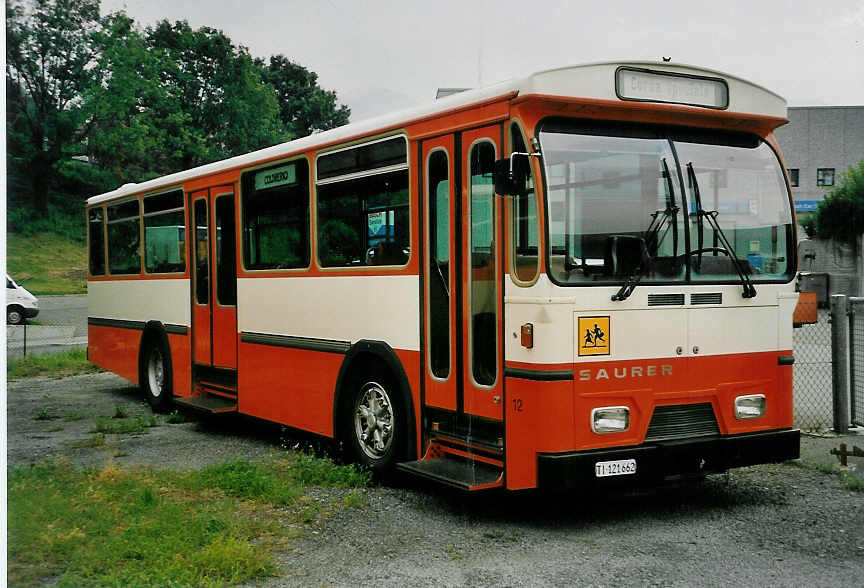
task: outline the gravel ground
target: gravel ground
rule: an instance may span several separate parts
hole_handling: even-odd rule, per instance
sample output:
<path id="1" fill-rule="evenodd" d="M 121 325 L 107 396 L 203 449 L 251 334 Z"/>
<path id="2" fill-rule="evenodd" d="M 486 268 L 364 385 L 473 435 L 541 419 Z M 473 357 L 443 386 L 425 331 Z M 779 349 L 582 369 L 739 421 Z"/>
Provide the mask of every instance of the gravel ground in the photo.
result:
<path id="1" fill-rule="evenodd" d="M 801 463 L 747 467 L 700 483 L 592 497 L 573 493 L 489 493 L 471 496 L 404 479 L 365 490 L 367 506 L 340 510 L 308 530 L 291 551 L 280 555 L 284 576 L 256 585 L 265 586 L 530 586 L 591 585 L 644 586 L 740 585 L 749 586 L 861 586 L 864 582 L 864 494 L 847 489 L 840 475 L 821 472 L 818 465 L 837 463 L 827 452 L 842 440 L 830 437 L 804 437 Z M 119 403 L 132 415 L 150 415 L 133 386 L 109 373 L 53 380 L 40 378 L 8 384 L 8 457 L 10 464 L 26 464 L 54 455 L 65 455 L 81 464 L 100 465 L 108 462 L 182 468 L 198 467 L 232 458 L 262 459 L 282 446 L 304 440 L 282 438 L 279 428 L 249 420 L 202 420 L 150 428 L 144 436 L 108 435 L 104 447 L 77 448 L 70 444 L 89 437 L 96 416 L 111 416 Z M 328 501 L 340 490 L 313 490 L 313 497 Z M 864 436 L 850 436 L 841 441 L 864 448 Z M 34 420 L 39 411 L 60 417 L 52 420 Z M 864 470 L 859 458 L 851 463 Z M 81 415 L 82 420 L 63 420 Z"/>

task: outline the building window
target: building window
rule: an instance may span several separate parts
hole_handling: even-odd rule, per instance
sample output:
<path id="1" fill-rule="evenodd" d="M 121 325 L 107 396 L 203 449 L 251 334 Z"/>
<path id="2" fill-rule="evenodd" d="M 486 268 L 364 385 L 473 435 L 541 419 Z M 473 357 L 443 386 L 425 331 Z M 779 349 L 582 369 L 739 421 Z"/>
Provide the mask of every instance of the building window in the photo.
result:
<path id="1" fill-rule="evenodd" d="M 817 168 L 817 186 L 833 186 L 834 182 L 835 168 Z"/>
<path id="2" fill-rule="evenodd" d="M 791 168 L 787 171 L 789 171 L 789 175 L 790 183 L 791 187 L 799 187 L 799 168 Z"/>

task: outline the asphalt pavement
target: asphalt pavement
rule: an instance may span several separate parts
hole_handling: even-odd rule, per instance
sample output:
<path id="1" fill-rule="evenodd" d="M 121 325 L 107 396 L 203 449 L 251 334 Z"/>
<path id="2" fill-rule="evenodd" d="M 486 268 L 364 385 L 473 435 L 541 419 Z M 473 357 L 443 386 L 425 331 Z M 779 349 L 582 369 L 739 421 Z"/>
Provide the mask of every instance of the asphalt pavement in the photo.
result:
<path id="1" fill-rule="evenodd" d="M 56 352 L 75 347 L 87 347 L 87 295 L 68 295 L 66 296 L 39 296 L 40 313 L 35 319 L 31 319 L 26 326 L 7 327 L 7 358 L 21 357 L 25 350 L 24 342 L 25 328 L 27 341 L 26 354 L 38 354 Z"/>

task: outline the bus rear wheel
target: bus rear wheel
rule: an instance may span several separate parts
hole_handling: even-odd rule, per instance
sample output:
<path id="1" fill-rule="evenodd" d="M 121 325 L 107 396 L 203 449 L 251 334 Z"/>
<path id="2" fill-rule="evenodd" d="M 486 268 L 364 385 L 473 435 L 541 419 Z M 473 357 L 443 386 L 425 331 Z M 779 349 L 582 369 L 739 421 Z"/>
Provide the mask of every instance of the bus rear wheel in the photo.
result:
<path id="1" fill-rule="evenodd" d="M 394 384 L 392 378 L 383 369 L 366 372 L 351 380 L 351 395 L 346 405 L 346 412 L 343 421 L 343 436 L 349 459 L 364 465 L 376 473 L 381 473 L 391 470 L 401 455 L 407 431 L 405 424 L 405 411 L 400 392 Z"/>
<path id="2" fill-rule="evenodd" d="M 162 344 L 153 338 L 146 344 L 143 354 L 141 370 L 139 376 L 140 386 L 150 406 L 156 411 L 162 411 L 167 410 L 171 403 L 172 397 L 172 373 L 170 357 Z"/>

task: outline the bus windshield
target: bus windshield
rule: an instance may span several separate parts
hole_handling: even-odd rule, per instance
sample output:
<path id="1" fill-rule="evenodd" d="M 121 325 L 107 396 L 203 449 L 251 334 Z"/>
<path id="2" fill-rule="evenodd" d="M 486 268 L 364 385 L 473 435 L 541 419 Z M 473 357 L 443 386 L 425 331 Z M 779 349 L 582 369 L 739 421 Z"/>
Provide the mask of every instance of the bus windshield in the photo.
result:
<path id="1" fill-rule="evenodd" d="M 628 280 L 643 283 L 710 282 L 720 283 L 739 282 L 743 275 L 753 283 L 791 280 L 792 217 L 784 174 L 774 151 L 756 136 L 669 132 L 658 129 L 613 127 L 600 131 L 595 127 L 586 129 L 567 123 L 544 125 L 540 137 L 547 183 L 550 277 L 561 285 L 618 284 Z"/>

